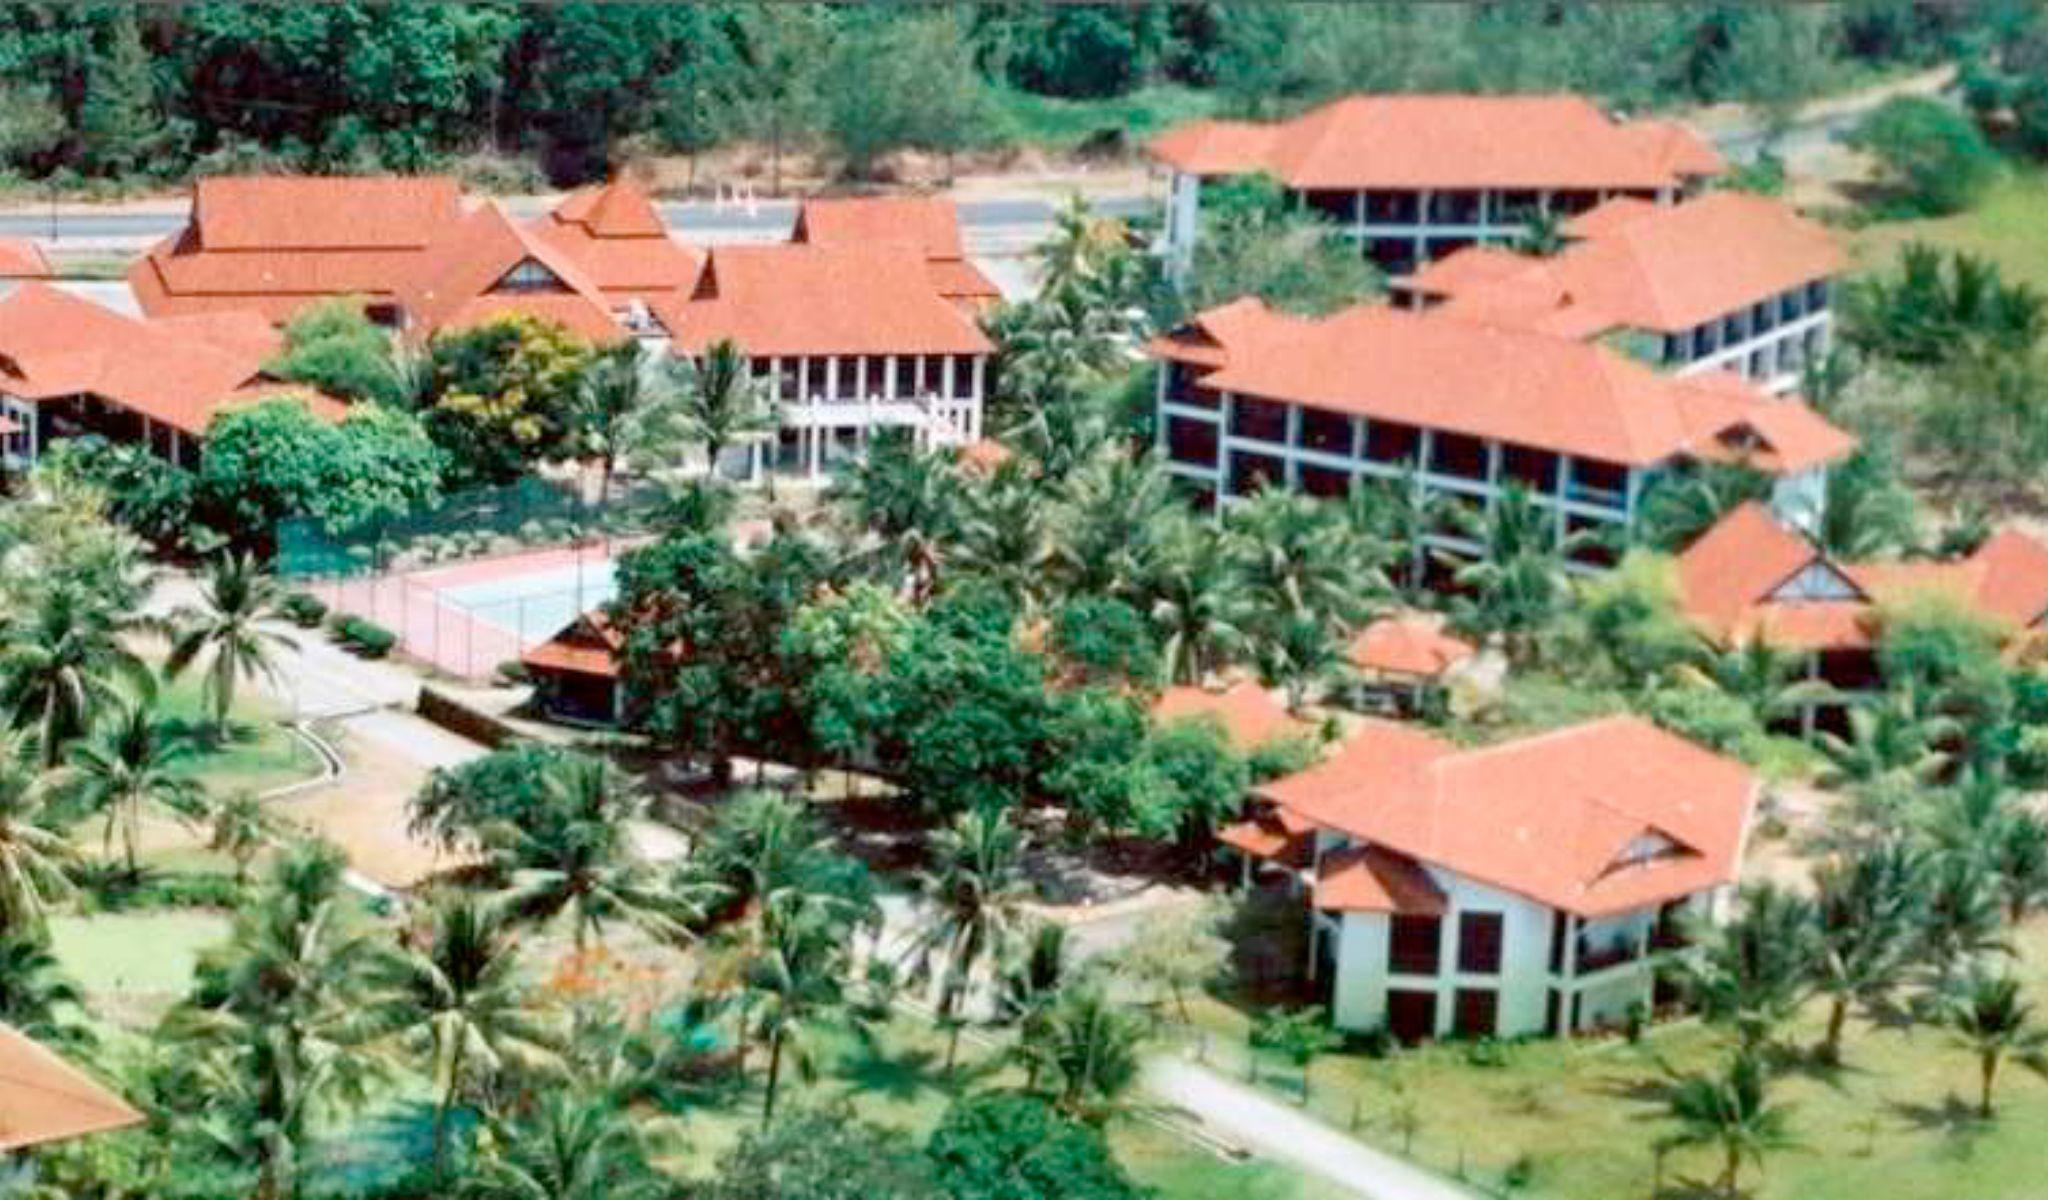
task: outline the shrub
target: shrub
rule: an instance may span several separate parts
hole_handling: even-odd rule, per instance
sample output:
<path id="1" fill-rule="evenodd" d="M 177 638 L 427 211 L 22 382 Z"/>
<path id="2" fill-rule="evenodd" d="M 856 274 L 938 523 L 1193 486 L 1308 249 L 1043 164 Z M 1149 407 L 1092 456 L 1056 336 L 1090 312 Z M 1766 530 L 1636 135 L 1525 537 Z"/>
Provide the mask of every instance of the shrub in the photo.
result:
<path id="1" fill-rule="evenodd" d="M 1849 143 L 1874 155 L 1890 194 L 1888 207 L 1908 215 L 1944 215 L 1967 209 L 1995 177 L 1999 167 L 1999 157 L 1970 118 L 1938 100 L 1903 95 L 1887 101 L 1864 118 L 1849 135 Z"/>
<path id="2" fill-rule="evenodd" d="M 375 659 L 384 657 L 397 645 L 397 634 L 372 621 L 355 615 L 346 615 L 335 621 L 333 627 L 340 641 L 351 650 L 363 657 Z"/>
<path id="3" fill-rule="evenodd" d="M 287 596 L 281 603 L 282 610 L 288 619 L 301 628 L 311 629 L 318 627 L 327 616 L 328 606 L 315 596 L 304 592 L 296 592 Z"/>

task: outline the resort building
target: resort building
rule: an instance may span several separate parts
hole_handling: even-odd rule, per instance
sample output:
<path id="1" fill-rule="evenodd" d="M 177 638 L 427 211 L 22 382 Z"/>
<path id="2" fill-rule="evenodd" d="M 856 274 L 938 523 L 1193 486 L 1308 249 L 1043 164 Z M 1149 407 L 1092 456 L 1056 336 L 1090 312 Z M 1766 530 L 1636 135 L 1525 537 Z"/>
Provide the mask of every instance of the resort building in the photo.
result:
<path id="1" fill-rule="evenodd" d="M 1183 721 L 1212 722 L 1233 750 L 1246 754 L 1290 740 L 1312 740 L 1318 735 L 1315 723 L 1295 717 L 1269 690 L 1249 679 L 1220 688 L 1175 686 L 1164 689 L 1149 711 L 1153 724 L 1161 726 Z"/>
<path id="2" fill-rule="evenodd" d="M 908 243 L 924 256 L 934 289 L 972 316 L 978 316 L 1003 298 L 997 286 L 966 257 L 955 205 L 951 201 L 928 197 L 851 197 L 808 199 L 800 205 L 791 239 L 795 243 L 828 246 L 861 246 L 882 243 Z"/>
<path id="3" fill-rule="evenodd" d="M 1597 344 L 1369 304 L 1320 318 L 1295 317 L 1246 298 L 1201 313 L 1148 347 L 1163 364 L 1158 391 L 1159 443 L 1169 471 L 1203 504 L 1232 502 L 1267 486 L 1284 486 L 1322 497 L 1342 497 L 1360 479 L 1402 480 L 1451 507 L 1482 513 L 1510 484 L 1522 487 L 1554 517 L 1558 539 L 1581 565 L 1600 565 L 1614 552 L 1596 536 L 1626 530 L 1650 481 L 1699 461 L 1744 463 L 1774 476 L 1773 507 L 1801 525 L 1815 518 L 1825 495 L 1825 467 L 1853 450 L 1854 440 L 1795 399 L 1770 397 L 1743 379 L 1719 371 L 1675 379 Z M 1480 548 L 1448 520 L 1430 540 L 1438 548 L 1470 555 Z"/>
<path id="4" fill-rule="evenodd" d="M 738 447 L 718 469 L 751 481 L 770 473 L 795 481 L 824 482 L 836 468 L 863 455 L 870 438 L 883 431 L 901 430 L 925 447 L 963 447 L 981 439 L 988 360 L 995 347 L 970 316 L 933 286 L 925 253 L 907 242 L 835 245 L 791 244 L 713 247 L 689 298 L 655 306 L 656 317 L 673 333 L 673 352 L 693 357 L 728 339 L 748 355 L 756 378 L 767 382 L 779 407 L 780 426 L 771 436 Z"/>
<path id="5" fill-rule="evenodd" d="M 1366 255 L 1389 274 L 1400 274 L 1468 245 L 1519 241 L 1537 215 L 1576 216 L 1617 195 L 1669 204 L 1726 168 L 1714 147 L 1680 125 L 1658 120 L 1616 121 L 1581 96 L 1357 95 L 1334 101 L 1289 120 L 1267 123 L 1202 119 L 1170 130 L 1152 143 L 1149 152 L 1170 174 L 1163 250 L 1176 271 L 1188 266 L 1199 231 L 1200 194 L 1206 180 L 1266 174 L 1361 245 Z"/>
<path id="6" fill-rule="evenodd" d="M 1846 692 L 1864 691 L 1879 684 L 1875 650 L 1882 635 L 1881 607 L 1925 595 L 1941 596 L 2013 635 L 2039 629 L 2048 610 L 2048 546 L 2015 528 L 1998 532 L 1966 557 L 1945 561 L 1850 562 L 1834 559 L 1805 535 L 1785 526 L 1760 504 L 1746 503 L 1730 511 L 1677 558 L 1681 604 L 1688 617 L 1718 644 L 1729 648 L 1758 639 L 1775 648 L 1807 655 L 1808 675 Z"/>
<path id="7" fill-rule="evenodd" d="M 193 465 L 208 424 L 219 410 L 275 396 L 296 396 L 323 417 L 338 420 L 346 410 L 342 403 L 302 385 L 283 383 L 266 374 L 264 366 L 281 347 L 280 335 L 258 312 L 246 311 L 151 319 L 132 318 L 45 284 L 30 282 L 0 300 L 0 454 L 9 469 L 26 468 L 56 438 L 96 432 L 114 441 L 141 443 L 175 464 Z"/>
<path id="8" fill-rule="evenodd" d="M 652 313 L 657 304 L 688 295 L 702 266 L 701 254 L 674 239 L 645 189 L 622 176 L 606 184 L 583 189 L 569 195 L 546 216 L 529 223 L 528 229 L 579 267 L 583 275 L 605 297 L 606 306 L 631 333 L 644 337 L 662 332 Z"/>
<path id="9" fill-rule="evenodd" d="M 1262 876 L 1275 876 L 1307 900 L 1310 974 L 1324 991 L 1336 1026 L 1349 1031 L 1384 1030 L 1405 1041 L 1444 1036 L 1505 1037 L 1609 1028 L 1659 1005 L 1656 964 L 1661 952 L 1680 943 L 1688 920 L 1723 917 L 1736 881 L 1760 787 L 1747 767 L 1633 717 L 1613 717 L 1479 749 L 1463 749 L 1411 726 L 1369 720 L 1328 759 L 1256 790 L 1254 815 L 1220 835 Z"/>
<path id="10" fill-rule="evenodd" d="M 1355 678 L 1359 700 L 1406 716 L 1424 711 L 1443 696 L 1451 675 L 1473 659 L 1477 648 L 1447 631 L 1446 620 L 1441 614 L 1410 612 L 1381 617 L 1362 628 L 1345 648 L 1343 658 Z"/>
<path id="11" fill-rule="evenodd" d="M 1833 282 L 1847 263 L 1832 234 L 1777 200 L 1726 190 L 1667 206 L 1631 198 L 1613 199 L 1562 226 L 1568 243 L 1547 258 L 1498 246 L 1468 246 L 1391 283 L 1410 306 L 1466 320 L 1601 342 L 1680 376 L 1721 370 L 1744 376 L 1776 394 L 1797 388 L 1805 365 L 1823 355 L 1830 344 Z"/>
<path id="12" fill-rule="evenodd" d="M 543 714 L 552 719 L 582 724 L 613 725 L 623 721 L 624 691 L 619 685 L 625 638 L 600 608 L 583 613 L 547 641 L 524 650 L 520 659 L 533 684 L 535 702 Z"/>
<path id="13" fill-rule="evenodd" d="M 629 335 L 629 300 L 622 300 L 618 310 L 576 258 L 532 228 L 516 223 L 495 201 L 487 201 L 455 222 L 415 265 L 411 273 L 395 285 L 404 336 L 422 340 L 441 330 L 472 327 L 509 314 L 524 314 L 554 322 L 593 343 L 615 342 Z M 658 326 L 643 321 L 646 336 L 658 337 Z M 647 313 L 644 304 L 633 312 Z"/>

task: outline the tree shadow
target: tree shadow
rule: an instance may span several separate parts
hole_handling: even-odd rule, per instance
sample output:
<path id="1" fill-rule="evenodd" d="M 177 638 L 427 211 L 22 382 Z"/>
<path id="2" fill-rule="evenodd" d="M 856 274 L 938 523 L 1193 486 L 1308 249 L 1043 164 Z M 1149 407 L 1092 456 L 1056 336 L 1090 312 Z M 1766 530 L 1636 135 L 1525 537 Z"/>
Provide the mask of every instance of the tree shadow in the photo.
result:
<path id="1" fill-rule="evenodd" d="M 1298 1004 L 1312 1000 L 1314 991 L 1306 977 L 1307 936 L 1301 901 L 1281 887 L 1261 887 L 1246 894 L 1218 928 L 1230 947 L 1223 995 L 1236 1003 L 1256 1007 L 1280 1004 Z"/>
<path id="2" fill-rule="evenodd" d="M 876 1094 L 896 1101 L 911 1102 L 928 1093 L 944 1090 L 948 1080 L 938 1052 L 919 1048 L 908 1048 L 892 1053 L 879 1041 L 861 1040 L 838 1064 L 833 1074 L 858 1092 Z M 965 1074 L 965 1067 L 956 1072 L 956 1079 Z"/>
<path id="3" fill-rule="evenodd" d="M 1975 1108 L 1951 1091 L 1939 1103 L 1925 1103 L 1895 1100 L 1887 1101 L 1885 1107 L 1914 1128 L 1943 1137 L 1947 1141 L 1943 1152 L 1960 1157 L 1966 1157 L 1973 1153 L 1976 1139 L 1986 1131 L 1987 1126 Z"/>

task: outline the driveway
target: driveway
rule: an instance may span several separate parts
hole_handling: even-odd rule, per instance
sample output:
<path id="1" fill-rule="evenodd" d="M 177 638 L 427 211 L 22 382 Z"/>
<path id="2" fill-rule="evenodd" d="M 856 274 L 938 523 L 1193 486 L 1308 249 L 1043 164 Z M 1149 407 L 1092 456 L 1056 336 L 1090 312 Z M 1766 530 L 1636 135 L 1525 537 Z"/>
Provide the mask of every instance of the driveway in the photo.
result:
<path id="1" fill-rule="evenodd" d="M 1268 1158 L 1283 1161 L 1370 1200 L 1475 1200 L 1475 1194 L 1398 1158 L 1365 1145 L 1295 1109 L 1193 1063 L 1171 1058 L 1156 1058 L 1145 1064 L 1143 1086 L 1169 1106 L 1192 1113 L 1213 1131 Z"/>

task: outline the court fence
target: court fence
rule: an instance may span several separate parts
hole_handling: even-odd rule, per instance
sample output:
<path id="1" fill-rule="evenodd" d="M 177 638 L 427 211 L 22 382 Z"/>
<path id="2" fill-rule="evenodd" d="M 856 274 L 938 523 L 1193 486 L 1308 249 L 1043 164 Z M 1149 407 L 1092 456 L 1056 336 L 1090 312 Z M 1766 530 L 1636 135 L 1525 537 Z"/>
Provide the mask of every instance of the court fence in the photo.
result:
<path id="1" fill-rule="evenodd" d="M 585 496 L 580 489 L 529 475 L 509 484 L 471 489 L 443 496 L 431 506 L 338 529 L 315 517 L 290 518 L 279 523 L 274 572 L 285 580 L 320 580 L 384 574 L 537 546 L 576 544 L 595 538 L 610 539 L 646 531 L 657 502 L 645 490 L 624 490 L 597 500 Z"/>

